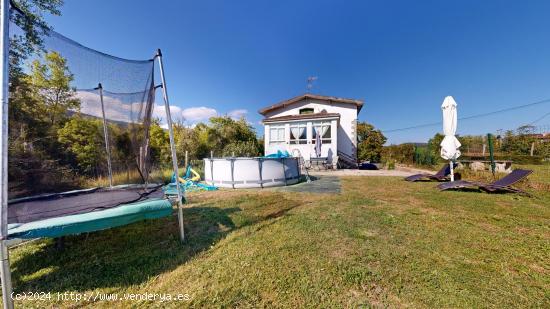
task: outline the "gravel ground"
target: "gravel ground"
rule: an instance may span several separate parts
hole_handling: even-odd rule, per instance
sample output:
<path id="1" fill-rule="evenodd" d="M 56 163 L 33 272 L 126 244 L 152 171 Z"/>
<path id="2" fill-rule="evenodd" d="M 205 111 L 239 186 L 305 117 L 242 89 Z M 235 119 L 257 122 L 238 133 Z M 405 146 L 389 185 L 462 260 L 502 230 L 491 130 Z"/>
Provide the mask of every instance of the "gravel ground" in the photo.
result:
<path id="1" fill-rule="evenodd" d="M 309 171 L 309 175 L 320 176 L 388 176 L 403 177 L 407 177 L 414 174 L 421 173 L 434 173 L 426 170 L 404 167 L 396 167 L 396 170 L 363 170 L 347 169 L 319 171 Z"/>

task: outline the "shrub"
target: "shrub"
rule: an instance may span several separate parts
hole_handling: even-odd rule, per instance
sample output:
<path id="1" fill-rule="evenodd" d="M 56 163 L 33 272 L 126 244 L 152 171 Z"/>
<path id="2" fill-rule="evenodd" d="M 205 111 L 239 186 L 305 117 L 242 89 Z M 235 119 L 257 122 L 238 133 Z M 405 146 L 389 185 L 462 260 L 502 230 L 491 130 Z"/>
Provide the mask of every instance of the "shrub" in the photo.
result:
<path id="1" fill-rule="evenodd" d="M 255 139 L 250 141 L 235 141 L 231 142 L 224 147 L 222 151 L 223 156 L 251 157 L 258 156 L 259 152 L 258 142 Z"/>
<path id="2" fill-rule="evenodd" d="M 381 153 L 383 149 L 383 146 L 387 139 L 380 130 L 375 129 L 374 126 L 365 122 L 360 122 L 357 124 L 358 150 L 358 160 L 363 161 L 380 162 L 381 158 Z"/>
<path id="3" fill-rule="evenodd" d="M 502 154 L 504 155 L 495 156 L 494 159 L 498 161 L 499 160 L 504 160 L 511 161 L 516 164 L 531 164 L 538 165 L 544 163 L 544 157 L 542 156 L 519 155 L 515 155 L 509 154 L 511 155 Z M 472 156 L 461 156 L 458 160 L 484 160 L 489 161 L 489 156 L 482 157 Z"/>
<path id="4" fill-rule="evenodd" d="M 394 161 L 394 163 L 413 164 L 414 162 L 415 153 L 414 144 L 408 143 L 404 144 L 385 146 L 382 150 L 382 162 L 385 163 L 392 161 Z"/>
<path id="5" fill-rule="evenodd" d="M 419 147 L 415 147 L 414 150 L 415 150 L 414 157 L 414 163 L 420 165 L 435 165 L 438 161 L 438 157 L 434 156 L 433 152 L 430 146 L 426 146 L 422 147 L 423 146 Z"/>

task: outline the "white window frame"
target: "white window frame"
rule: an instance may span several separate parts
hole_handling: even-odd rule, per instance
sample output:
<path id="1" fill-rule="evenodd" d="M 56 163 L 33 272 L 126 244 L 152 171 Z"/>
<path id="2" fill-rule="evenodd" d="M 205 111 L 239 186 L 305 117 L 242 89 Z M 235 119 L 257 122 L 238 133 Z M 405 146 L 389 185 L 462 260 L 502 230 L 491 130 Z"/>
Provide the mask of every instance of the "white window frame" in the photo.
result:
<path id="1" fill-rule="evenodd" d="M 315 128 L 318 128 L 327 127 L 325 134 L 330 134 L 330 138 L 325 138 L 321 137 L 321 142 L 324 144 L 331 144 L 332 142 L 332 134 L 331 129 L 332 123 L 329 121 L 319 121 L 317 122 L 312 122 L 312 131 L 311 136 L 312 138 L 311 143 L 314 144 L 316 139 L 315 137 L 316 131 L 315 133 Z"/>
<path id="2" fill-rule="evenodd" d="M 285 143 L 286 129 L 284 125 L 271 125 L 269 129 L 270 136 L 269 143 L 272 144 L 278 144 Z M 271 133 L 274 131 L 274 130 L 278 132 L 282 131 L 282 134 L 279 134 L 279 133 L 275 135 Z M 273 138 L 275 137 L 280 137 L 278 138 Z M 282 140 L 281 138 L 282 135 Z"/>
<path id="3" fill-rule="evenodd" d="M 290 124 L 290 132 L 289 137 L 290 135 L 290 139 L 289 143 L 292 144 L 307 144 L 308 139 L 307 138 L 307 123 L 305 122 L 296 122 Z M 293 139 L 292 129 L 303 129 L 305 134 L 305 138 L 299 138 Z"/>

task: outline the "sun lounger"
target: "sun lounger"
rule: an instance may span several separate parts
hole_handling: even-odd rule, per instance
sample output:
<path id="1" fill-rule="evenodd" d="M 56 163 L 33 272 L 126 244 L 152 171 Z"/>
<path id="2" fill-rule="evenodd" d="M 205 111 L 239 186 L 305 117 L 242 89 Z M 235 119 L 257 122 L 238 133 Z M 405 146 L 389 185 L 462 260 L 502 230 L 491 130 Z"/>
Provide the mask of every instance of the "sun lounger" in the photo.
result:
<path id="1" fill-rule="evenodd" d="M 450 168 L 449 164 L 447 164 L 441 168 L 436 174 L 432 174 L 424 173 L 412 175 L 408 177 L 405 178 L 406 181 L 410 181 L 415 182 L 413 181 L 428 180 L 433 180 L 442 181 L 446 179 L 449 174 L 450 176 Z"/>
<path id="2" fill-rule="evenodd" d="M 516 188 L 510 187 L 514 184 L 525 178 L 534 171 L 531 170 L 516 169 L 509 174 L 502 178 L 492 183 L 486 183 L 471 181 L 460 180 L 458 181 L 443 183 L 437 186 L 441 190 L 457 189 L 470 188 L 478 188 L 487 192 L 511 192 L 529 195 L 528 193 L 522 190 Z"/>

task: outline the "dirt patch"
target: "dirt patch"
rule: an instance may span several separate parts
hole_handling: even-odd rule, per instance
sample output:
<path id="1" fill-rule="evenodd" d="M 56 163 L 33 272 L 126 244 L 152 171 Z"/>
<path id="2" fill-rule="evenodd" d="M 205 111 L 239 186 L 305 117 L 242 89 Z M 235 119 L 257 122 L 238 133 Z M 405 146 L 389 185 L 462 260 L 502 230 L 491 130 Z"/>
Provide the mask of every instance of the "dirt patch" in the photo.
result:
<path id="1" fill-rule="evenodd" d="M 399 298 L 392 294 L 386 289 L 378 284 L 373 282 L 361 285 L 361 290 L 354 289 L 349 290 L 350 300 L 347 305 L 351 307 L 384 308 L 393 307 L 388 305 L 389 303 L 397 305 L 395 307 L 404 308 L 409 307 L 408 305 L 401 302 Z"/>
<path id="2" fill-rule="evenodd" d="M 315 176 L 339 176 L 337 177 L 346 176 L 371 176 L 373 177 L 380 176 L 407 177 L 418 173 L 419 172 L 426 172 L 424 171 L 418 170 L 404 169 L 398 168 L 394 170 L 369 170 L 347 169 L 334 170 L 322 171 L 314 171 L 310 172 L 310 175 Z"/>
<path id="3" fill-rule="evenodd" d="M 478 226 L 485 231 L 493 233 L 496 233 L 500 231 L 502 229 L 498 227 L 489 223 L 485 222 L 481 222 L 477 224 L 479 225 Z"/>
<path id="4" fill-rule="evenodd" d="M 535 264 L 531 264 L 530 266 L 529 264 L 529 268 L 534 271 L 541 274 L 546 275 L 550 274 L 550 270 L 547 269 L 539 265 Z"/>

